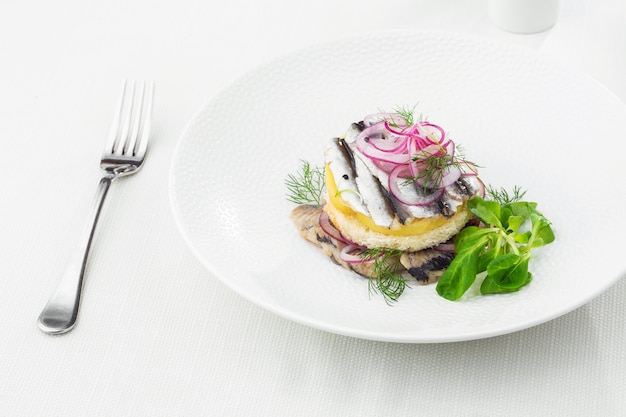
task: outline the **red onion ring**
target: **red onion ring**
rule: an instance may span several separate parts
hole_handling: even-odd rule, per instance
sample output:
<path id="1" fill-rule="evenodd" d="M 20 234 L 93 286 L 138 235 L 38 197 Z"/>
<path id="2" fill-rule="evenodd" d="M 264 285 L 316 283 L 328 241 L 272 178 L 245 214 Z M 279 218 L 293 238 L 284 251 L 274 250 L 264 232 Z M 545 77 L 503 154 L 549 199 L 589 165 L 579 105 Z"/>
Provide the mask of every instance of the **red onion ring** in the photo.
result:
<path id="1" fill-rule="evenodd" d="M 398 130 L 394 129 L 386 120 L 381 123 L 383 123 L 386 130 L 391 133 L 398 136 L 406 137 L 413 136 L 412 132 L 408 131 L 405 131 L 406 127 L 401 130 Z"/>
<path id="2" fill-rule="evenodd" d="M 357 264 L 369 262 L 373 262 L 375 258 L 363 258 L 362 254 L 363 252 L 363 248 L 359 246 L 355 245 L 347 245 L 342 249 L 340 253 L 339 258 L 343 261 L 350 264 Z M 355 251 L 358 251 L 358 254 L 354 254 Z"/>
<path id="3" fill-rule="evenodd" d="M 319 222 L 320 226 L 325 233 L 332 238 L 338 241 L 348 245 L 354 245 L 354 243 L 348 239 L 344 237 L 342 233 L 331 223 L 327 213 L 322 210 L 319 217 Z"/>
<path id="4" fill-rule="evenodd" d="M 405 153 L 398 153 L 386 152 L 379 149 L 373 146 L 369 142 L 364 135 L 358 135 L 356 139 L 356 144 L 357 148 L 361 153 L 371 159 L 376 161 L 387 162 L 398 164 L 403 164 L 407 163 L 410 159 L 409 155 Z"/>
<path id="5" fill-rule="evenodd" d="M 433 130 L 437 131 L 439 134 L 439 138 L 437 138 L 436 134 L 434 135 L 437 140 L 437 142 L 442 143 L 446 138 L 446 137 L 444 129 L 437 125 L 429 122 L 422 122 L 418 125 L 429 133 L 434 134 Z"/>

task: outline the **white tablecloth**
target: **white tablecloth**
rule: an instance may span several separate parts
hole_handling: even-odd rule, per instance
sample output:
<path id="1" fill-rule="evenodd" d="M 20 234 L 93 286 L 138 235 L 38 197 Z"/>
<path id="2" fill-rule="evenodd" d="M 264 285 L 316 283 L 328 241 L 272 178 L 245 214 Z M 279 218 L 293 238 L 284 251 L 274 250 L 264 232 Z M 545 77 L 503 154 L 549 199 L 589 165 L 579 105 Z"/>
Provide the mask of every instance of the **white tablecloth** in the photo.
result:
<path id="1" fill-rule="evenodd" d="M 276 57 L 311 44 L 371 31 L 415 28 L 476 34 L 539 50 L 587 72 L 626 101 L 626 4 L 620 0 L 563 0 L 558 23 L 548 31 L 530 35 L 509 34 L 490 24 L 485 0 L 323 0 L 300 2 L 279 0 L 179 1 L 7 1 L 0 5 L 0 134 L 2 169 L 0 189 L 0 415 L 5 416 L 471 416 L 626 416 L 626 327 L 625 316 L 626 284 L 624 279 L 589 304 L 553 321 L 521 332 L 477 341 L 429 345 L 393 344 L 355 339 L 308 328 L 268 313 L 232 292 L 200 265 L 181 238 L 171 214 L 168 196 L 168 175 L 173 150 L 188 120 L 205 101 L 239 76 Z M 88 214 L 99 176 L 98 160 L 124 78 L 155 79 L 157 86 L 153 135 L 146 165 L 138 175 L 115 182 L 106 203 L 92 249 L 78 325 L 71 333 L 55 337 L 42 334 L 35 325 L 37 316 L 56 285 Z"/>

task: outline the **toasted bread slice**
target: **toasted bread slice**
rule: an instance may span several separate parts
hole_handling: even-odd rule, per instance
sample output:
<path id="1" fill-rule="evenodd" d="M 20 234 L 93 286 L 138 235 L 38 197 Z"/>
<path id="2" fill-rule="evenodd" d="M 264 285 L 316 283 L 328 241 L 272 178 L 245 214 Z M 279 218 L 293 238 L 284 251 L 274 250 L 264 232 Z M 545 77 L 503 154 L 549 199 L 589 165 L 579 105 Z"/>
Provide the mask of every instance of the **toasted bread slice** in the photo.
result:
<path id="1" fill-rule="evenodd" d="M 472 216 L 464 204 L 458 208 L 455 214 L 448 218 L 441 216 L 436 223 L 437 225 L 418 234 L 404 235 L 394 231 L 400 231 L 403 226 L 396 219 L 390 229 L 390 234 L 374 230 L 360 221 L 356 215 L 347 214 L 337 209 L 330 203 L 326 203 L 324 208 L 334 226 L 348 239 L 357 244 L 369 248 L 376 248 L 381 247 L 413 252 L 432 247 L 447 241 L 457 234 L 467 223 Z"/>

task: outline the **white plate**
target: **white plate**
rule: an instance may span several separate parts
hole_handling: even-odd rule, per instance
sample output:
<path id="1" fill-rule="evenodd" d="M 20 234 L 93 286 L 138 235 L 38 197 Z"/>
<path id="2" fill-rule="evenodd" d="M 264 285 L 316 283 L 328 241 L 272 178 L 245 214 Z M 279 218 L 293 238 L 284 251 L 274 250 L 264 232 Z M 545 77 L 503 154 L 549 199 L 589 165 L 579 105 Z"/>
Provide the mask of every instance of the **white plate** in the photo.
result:
<path id="1" fill-rule="evenodd" d="M 171 204 L 182 235 L 200 261 L 230 288 L 258 305 L 296 322 L 339 334 L 382 341 L 426 343 L 476 339 L 513 332 L 548 321 L 581 306 L 614 284 L 626 272 L 622 234 L 626 229 L 626 217 L 621 213 L 626 205 L 625 158 L 620 146 L 626 136 L 626 107 L 607 90 L 583 74 L 557 64 L 536 53 L 479 38 L 443 33 L 396 32 L 372 34 L 309 48 L 277 60 L 254 71 L 219 93 L 198 111 L 182 134 L 172 163 L 170 180 Z M 557 238 L 552 245 L 537 250 L 530 264 L 535 280 L 518 293 L 483 297 L 471 295 L 455 303 L 437 296 L 434 286 L 412 285 L 395 305 L 389 307 L 380 296 L 368 294 L 368 281 L 333 264 L 315 247 L 299 237 L 288 216 L 294 206 L 285 199 L 284 178 L 298 170 L 301 158 L 317 165 L 322 164 L 324 147 L 331 137 L 343 134 L 348 125 L 369 113 L 413 104 L 431 120 L 443 126 L 457 143 L 462 145 L 468 158 L 482 165 L 482 179 L 495 186 L 521 185 L 528 190 L 527 198 L 537 201 L 540 209 L 552 222 Z"/>

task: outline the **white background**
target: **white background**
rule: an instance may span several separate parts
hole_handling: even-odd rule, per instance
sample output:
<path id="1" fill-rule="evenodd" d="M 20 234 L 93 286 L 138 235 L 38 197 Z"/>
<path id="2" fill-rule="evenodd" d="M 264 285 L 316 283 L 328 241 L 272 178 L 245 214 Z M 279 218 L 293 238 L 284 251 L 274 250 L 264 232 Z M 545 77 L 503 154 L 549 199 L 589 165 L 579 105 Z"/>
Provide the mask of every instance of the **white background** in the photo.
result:
<path id="1" fill-rule="evenodd" d="M 206 271 L 192 255 L 177 231 L 168 202 L 168 178 L 171 155 L 187 122 L 204 102 L 239 76 L 286 53 L 316 43 L 372 31 L 415 28 L 476 34 L 540 50 L 588 73 L 626 101 L 626 4 L 619 0 L 563 0 L 558 23 L 549 31 L 530 35 L 508 34 L 489 23 L 486 0 L 320 0 L 307 2 L 232 0 L 225 2 L 190 1 L 7 1 L 0 4 L 0 143 L 2 147 L 0 191 L 0 416 L 376 416 L 391 415 L 470 416 L 618 416 L 626 413 L 626 363 L 625 284 L 624 279 L 589 304 L 546 324 L 513 334 L 478 341 L 428 345 L 393 344 L 360 340 L 322 332 L 282 319 L 247 302 Z M 89 210 L 99 176 L 98 160 L 124 78 L 155 79 L 157 86 L 153 135 L 147 163 L 139 174 L 115 183 L 107 200 L 92 249 L 79 324 L 71 333 L 54 338 L 37 330 L 36 319 L 61 274 Z"/>

